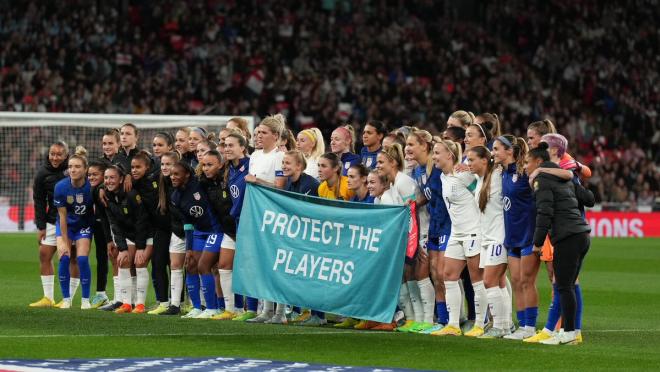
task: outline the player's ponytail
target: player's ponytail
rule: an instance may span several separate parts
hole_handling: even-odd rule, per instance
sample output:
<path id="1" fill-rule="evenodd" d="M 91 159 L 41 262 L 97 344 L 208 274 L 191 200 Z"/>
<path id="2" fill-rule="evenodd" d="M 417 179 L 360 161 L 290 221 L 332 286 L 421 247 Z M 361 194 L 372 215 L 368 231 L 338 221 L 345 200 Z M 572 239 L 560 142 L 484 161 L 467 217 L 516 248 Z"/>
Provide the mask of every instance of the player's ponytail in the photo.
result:
<path id="1" fill-rule="evenodd" d="M 468 150 L 481 159 L 487 159 L 487 166 L 482 185 L 480 190 L 478 203 L 480 209 L 482 213 L 484 212 L 490 197 L 490 186 L 492 175 L 494 168 L 494 160 L 490 152 L 486 147 L 482 146 L 476 146 Z"/>
<path id="2" fill-rule="evenodd" d="M 158 198 L 158 205 L 157 207 L 161 215 L 166 215 L 168 211 L 168 204 L 167 200 L 168 198 L 167 194 L 168 190 L 167 189 L 166 180 L 167 176 L 164 176 L 161 171 L 159 179 Z M 161 157 L 161 163 L 164 157 L 171 159 L 175 163 L 179 162 L 181 158 L 180 154 L 176 151 L 164 153 Z"/>
<path id="3" fill-rule="evenodd" d="M 548 119 L 544 119 L 544 120 L 531 123 L 528 127 L 528 130 L 533 130 L 539 134 L 539 136 L 541 136 L 552 133 L 557 133 L 556 127 L 555 126 L 552 121 Z"/>
<path id="4" fill-rule="evenodd" d="M 87 155 L 87 151 L 85 147 L 80 145 L 77 145 L 75 149 L 74 155 L 70 157 L 69 161 L 70 160 L 79 159 L 82 163 L 84 168 L 87 169 L 88 167 Z"/>

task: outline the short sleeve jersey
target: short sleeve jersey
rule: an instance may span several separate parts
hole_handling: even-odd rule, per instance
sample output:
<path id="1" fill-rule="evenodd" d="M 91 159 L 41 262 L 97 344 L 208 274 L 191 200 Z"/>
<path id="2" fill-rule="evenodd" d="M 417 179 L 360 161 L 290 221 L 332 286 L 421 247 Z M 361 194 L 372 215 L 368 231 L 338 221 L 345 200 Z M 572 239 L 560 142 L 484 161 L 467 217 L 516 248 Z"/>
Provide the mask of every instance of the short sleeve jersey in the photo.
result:
<path id="1" fill-rule="evenodd" d="M 54 205 L 56 208 L 65 207 L 67 212 L 67 226 L 70 231 L 78 231 L 92 226 L 94 222 L 93 200 L 91 186 L 87 179 L 82 187 L 73 187 L 70 177 L 66 177 L 57 183 L 54 190 Z M 56 220 L 59 224 L 59 213 Z"/>

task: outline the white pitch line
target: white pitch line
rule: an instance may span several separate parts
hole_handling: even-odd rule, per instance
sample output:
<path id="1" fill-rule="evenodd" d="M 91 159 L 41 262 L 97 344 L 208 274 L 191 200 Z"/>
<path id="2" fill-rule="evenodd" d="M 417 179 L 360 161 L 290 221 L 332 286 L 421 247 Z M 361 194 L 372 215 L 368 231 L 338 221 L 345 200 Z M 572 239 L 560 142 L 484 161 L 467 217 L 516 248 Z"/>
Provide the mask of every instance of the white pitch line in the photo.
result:
<path id="1" fill-rule="evenodd" d="M 393 332 L 375 332 L 371 331 L 367 332 L 346 330 L 346 331 L 301 332 L 271 333 L 248 334 L 235 332 L 229 333 L 145 333 L 123 334 L 52 334 L 12 335 L 0 335 L 0 339 L 17 338 L 46 338 L 69 337 L 152 337 L 165 336 L 170 337 L 191 336 L 196 337 L 219 336 L 284 336 L 291 335 L 295 336 L 304 335 L 338 335 L 342 334 L 373 335 L 397 334 Z M 604 330 L 593 330 L 585 331 L 586 334 L 595 333 L 660 333 L 660 329 L 606 329 Z"/>

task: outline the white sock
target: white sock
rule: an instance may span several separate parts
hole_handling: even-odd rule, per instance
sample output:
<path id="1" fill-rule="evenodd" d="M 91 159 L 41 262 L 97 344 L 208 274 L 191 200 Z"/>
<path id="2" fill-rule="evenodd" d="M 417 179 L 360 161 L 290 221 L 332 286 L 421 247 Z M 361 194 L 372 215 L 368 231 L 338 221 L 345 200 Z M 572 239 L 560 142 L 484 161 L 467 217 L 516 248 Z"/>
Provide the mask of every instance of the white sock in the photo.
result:
<path id="1" fill-rule="evenodd" d="M 130 296 L 131 304 L 134 305 L 137 303 L 137 276 L 131 276 L 131 283 Z"/>
<path id="2" fill-rule="evenodd" d="M 105 295 L 107 298 L 107 295 L 105 291 L 97 291 L 96 294 L 99 295 Z"/>
<path id="3" fill-rule="evenodd" d="M 446 298 L 446 302 L 448 310 L 449 316 L 449 320 L 448 324 L 459 328 L 460 320 L 460 316 L 462 304 L 462 299 L 459 281 L 445 281 Z"/>
<path id="4" fill-rule="evenodd" d="M 467 311 L 465 305 L 465 295 L 464 284 L 462 279 L 458 279 L 459 288 L 461 293 L 460 312 L 460 319 L 467 319 Z"/>
<path id="5" fill-rule="evenodd" d="M 232 280 L 233 270 L 219 269 L 220 284 L 224 298 L 226 311 L 235 312 L 234 294 L 232 288 Z"/>
<path id="6" fill-rule="evenodd" d="M 504 312 L 504 305 L 502 297 L 502 292 L 499 287 L 492 287 L 486 289 L 487 298 L 490 311 L 493 318 L 493 327 L 500 329 L 506 329 L 507 325 L 503 316 Z"/>
<path id="7" fill-rule="evenodd" d="M 274 310 L 275 306 L 275 303 L 271 301 L 264 300 L 263 303 L 262 309 L 262 313 L 260 314 L 272 314 Z"/>
<path id="8" fill-rule="evenodd" d="M 70 279 L 70 297 L 72 300 L 75 296 L 75 295 L 80 283 L 80 278 L 76 278 L 72 277 Z"/>
<path id="9" fill-rule="evenodd" d="M 286 311 L 286 304 L 281 303 L 277 303 L 275 313 L 275 315 L 285 315 Z"/>
<path id="10" fill-rule="evenodd" d="M 503 304 L 503 324 L 505 325 L 506 329 L 510 329 L 513 323 L 512 320 L 512 298 L 509 291 L 505 288 L 500 288 L 501 295 Z"/>
<path id="11" fill-rule="evenodd" d="M 404 313 L 406 320 L 414 320 L 414 313 L 412 305 L 410 298 L 408 287 L 406 283 L 402 283 L 400 288 L 399 297 L 399 306 Z"/>
<path id="12" fill-rule="evenodd" d="M 180 307 L 181 303 L 181 295 L 183 288 L 183 269 L 171 269 L 171 296 L 170 300 L 172 305 L 175 306 Z"/>
<path id="13" fill-rule="evenodd" d="M 487 309 L 488 309 L 488 301 L 485 287 L 483 281 L 478 281 L 480 282 L 473 283 L 473 288 L 475 295 L 475 313 L 476 317 L 475 321 L 475 325 L 483 328 Z"/>
<path id="14" fill-rule="evenodd" d="M 44 296 L 52 301 L 54 300 L 54 275 L 41 275 L 42 289 L 43 287 Z"/>
<path id="15" fill-rule="evenodd" d="M 412 305 L 414 314 L 414 320 L 417 322 L 423 322 L 424 316 L 424 310 L 422 303 L 420 290 L 416 280 L 412 280 L 407 282 L 407 284 Z"/>
<path id="16" fill-rule="evenodd" d="M 131 278 L 130 269 L 120 268 L 118 278 L 119 297 L 119 301 L 125 304 L 131 304 Z"/>
<path id="17" fill-rule="evenodd" d="M 417 285 L 419 289 L 422 304 L 423 312 L 423 323 L 433 323 L 434 310 L 435 306 L 435 290 L 430 278 L 427 277 L 417 282 Z"/>
<path id="18" fill-rule="evenodd" d="M 140 304 L 144 305 L 146 300 L 147 290 L 149 283 L 149 273 L 147 268 L 136 268 L 136 293 L 137 291 L 136 305 Z"/>
<path id="19" fill-rule="evenodd" d="M 119 276 L 113 276 L 113 303 L 119 302 L 120 301 L 120 297 L 119 280 Z"/>

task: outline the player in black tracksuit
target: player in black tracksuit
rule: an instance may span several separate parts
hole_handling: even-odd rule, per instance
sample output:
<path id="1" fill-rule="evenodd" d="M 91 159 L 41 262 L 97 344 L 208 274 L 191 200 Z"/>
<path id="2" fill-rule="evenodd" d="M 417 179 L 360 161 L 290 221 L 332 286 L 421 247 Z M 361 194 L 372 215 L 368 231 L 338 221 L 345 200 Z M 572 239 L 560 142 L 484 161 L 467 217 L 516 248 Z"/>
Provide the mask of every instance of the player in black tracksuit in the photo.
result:
<path id="1" fill-rule="evenodd" d="M 575 328 L 576 308 L 575 283 L 582 265 L 583 260 L 588 251 L 590 243 L 590 227 L 583 217 L 579 208 L 579 203 L 589 207 L 594 206 L 594 197 L 592 193 L 571 181 L 546 173 L 540 173 L 534 180 L 532 184 L 536 201 L 536 226 L 534 236 L 534 245 L 537 250 L 541 248 L 548 233 L 554 248 L 553 266 L 564 319 L 564 333 L 542 343 L 562 344 L 576 342 Z M 550 161 L 550 157 L 546 146 L 540 146 L 529 152 L 527 160 L 527 171 L 530 175 L 537 167 L 551 168 L 560 168 L 557 164 Z"/>
<path id="2" fill-rule="evenodd" d="M 156 295 L 156 299 L 159 303 L 159 307 L 149 313 L 156 315 L 167 310 L 169 304 L 168 275 L 167 268 L 169 264 L 169 248 L 171 232 L 170 221 L 169 215 L 160 213 L 158 208 L 159 196 L 159 178 L 160 174 L 159 167 L 154 159 L 149 156 L 146 152 L 140 152 L 133 157 L 131 171 L 132 175 L 133 187 L 141 197 L 153 229 L 152 277 L 154 287 Z"/>
<path id="3" fill-rule="evenodd" d="M 149 279 L 147 267 L 153 249 L 152 244 L 152 227 L 149 220 L 149 216 L 141 197 L 134 189 L 124 192 L 124 182 L 125 176 L 121 167 L 111 166 L 105 171 L 104 182 L 108 202 L 106 213 L 113 238 L 118 251 L 119 281 L 119 288 L 121 295 L 122 306 L 115 311 L 121 313 L 132 312 L 141 313 L 145 311 L 144 306 Z M 132 280 L 130 270 L 134 264 L 136 273 L 135 286 L 131 284 Z M 134 302 L 132 298 L 132 287 L 136 287 L 136 300 Z M 133 301 L 136 305 L 135 310 L 130 309 Z"/>
<path id="4" fill-rule="evenodd" d="M 62 142 L 56 142 L 49 147 L 48 155 L 43 164 L 38 170 L 34 180 L 33 189 L 33 199 L 35 215 L 35 223 L 38 230 L 40 269 L 44 298 L 29 305 L 32 307 L 49 307 L 54 305 L 54 273 L 52 259 L 56 251 L 55 228 L 57 209 L 54 205 L 54 189 L 57 182 L 64 178 L 68 163 L 68 146 Z M 69 264 L 72 277 L 79 277 L 76 260 L 71 259 Z"/>

